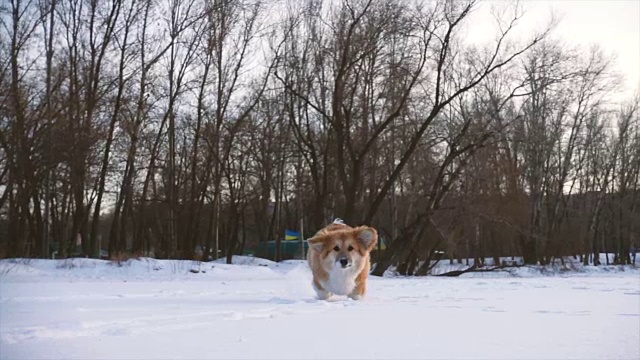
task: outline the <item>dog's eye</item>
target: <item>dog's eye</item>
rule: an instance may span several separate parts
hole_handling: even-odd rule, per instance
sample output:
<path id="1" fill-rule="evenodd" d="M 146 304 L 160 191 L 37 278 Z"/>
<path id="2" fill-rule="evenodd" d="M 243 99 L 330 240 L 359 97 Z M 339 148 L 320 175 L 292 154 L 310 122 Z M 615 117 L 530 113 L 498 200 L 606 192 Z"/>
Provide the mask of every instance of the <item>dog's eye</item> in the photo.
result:
<path id="1" fill-rule="evenodd" d="M 348 251 L 352 251 L 354 249 L 353 246 L 349 246 L 348 249 Z"/>
<path id="2" fill-rule="evenodd" d="M 338 251 L 341 249 L 337 246 L 336 246 L 332 249 L 337 252 Z"/>

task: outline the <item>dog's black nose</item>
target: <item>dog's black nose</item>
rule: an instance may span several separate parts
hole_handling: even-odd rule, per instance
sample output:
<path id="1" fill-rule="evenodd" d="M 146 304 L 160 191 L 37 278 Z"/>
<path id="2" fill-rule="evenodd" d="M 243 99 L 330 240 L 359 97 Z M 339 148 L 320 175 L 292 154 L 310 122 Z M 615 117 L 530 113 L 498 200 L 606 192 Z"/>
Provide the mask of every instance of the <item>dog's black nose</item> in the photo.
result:
<path id="1" fill-rule="evenodd" d="M 340 264 L 343 266 L 341 267 L 346 267 L 348 264 L 348 259 L 344 258 L 342 258 L 341 260 L 340 258 Z"/>

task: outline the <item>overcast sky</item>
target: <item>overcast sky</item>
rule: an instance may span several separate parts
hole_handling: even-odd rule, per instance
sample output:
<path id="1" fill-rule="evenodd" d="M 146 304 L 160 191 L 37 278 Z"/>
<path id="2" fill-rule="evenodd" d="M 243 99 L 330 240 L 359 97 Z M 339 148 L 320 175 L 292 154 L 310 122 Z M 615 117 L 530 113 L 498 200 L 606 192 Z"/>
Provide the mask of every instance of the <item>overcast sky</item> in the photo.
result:
<path id="1" fill-rule="evenodd" d="M 561 21 L 553 33 L 552 37 L 562 39 L 570 44 L 580 44 L 588 48 L 590 44 L 599 44 L 607 54 L 616 55 L 616 70 L 623 74 L 625 82 L 622 86 L 622 97 L 631 96 L 640 89 L 640 0 L 525 0 L 520 3 L 526 12 L 517 31 L 518 36 L 530 33 L 534 30 L 544 28 L 553 12 Z M 490 14 L 490 8 L 496 5 L 505 5 L 506 1 L 496 0 L 490 0 L 481 3 L 469 23 L 468 36 L 480 39 L 488 33 L 483 30 L 492 28 L 492 18 Z"/>

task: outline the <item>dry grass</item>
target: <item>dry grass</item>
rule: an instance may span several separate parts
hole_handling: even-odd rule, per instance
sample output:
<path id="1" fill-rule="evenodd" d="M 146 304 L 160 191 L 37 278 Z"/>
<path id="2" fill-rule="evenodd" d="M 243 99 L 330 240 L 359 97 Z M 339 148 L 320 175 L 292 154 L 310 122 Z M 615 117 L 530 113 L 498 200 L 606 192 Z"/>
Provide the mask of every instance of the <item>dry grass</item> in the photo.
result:
<path id="1" fill-rule="evenodd" d="M 126 252 L 117 252 L 119 253 L 112 254 L 109 259 L 112 262 L 119 264 L 123 262 L 125 262 L 131 259 L 139 260 L 142 256 L 143 255 L 139 252 L 132 253 Z"/>

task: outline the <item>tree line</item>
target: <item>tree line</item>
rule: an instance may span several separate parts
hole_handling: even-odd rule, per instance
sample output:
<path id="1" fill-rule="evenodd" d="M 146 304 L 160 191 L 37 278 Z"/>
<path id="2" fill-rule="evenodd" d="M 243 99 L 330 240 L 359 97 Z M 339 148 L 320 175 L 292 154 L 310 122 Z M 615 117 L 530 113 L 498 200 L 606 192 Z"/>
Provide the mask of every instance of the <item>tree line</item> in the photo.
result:
<path id="1" fill-rule="evenodd" d="M 615 252 L 614 263 L 627 264 L 639 237 L 640 124 L 638 120 L 639 97 L 613 101 L 622 80 L 611 57 L 597 47 L 585 48 L 559 41 L 552 32 L 554 21 L 528 36 L 518 35 L 522 12 L 517 4 L 494 9 L 494 39 L 477 45 L 464 39 L 474 24 L 468 20 L 482 3 L 474 1 L 328 0 L 283 1 L 231 0 L 10 0 L 0 6 L 0 257 L 50 257 L 53 249 L 61 256 L 81 255 L 97 257 L 102 247 L 113 257 L 124 253 L 188 259 L 220 251 L 228 259 L 257 243 L 281 239 L 285 229 L 302 229 L 307 237 L 337 217 L 352 225 L 367 224 L 376 227 L 388 247 L 376 253 L 374 275 L 396 265 L 401 273 L 426 274 L 431 260 L 443 253 L 451 259 L 522 256 L 527 264 L 543 264 L 572 255 L 587 263 L 599 264 L 599 252 Z"/>

